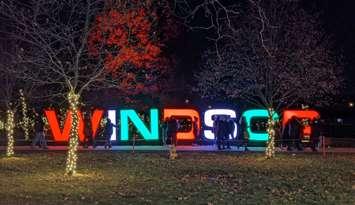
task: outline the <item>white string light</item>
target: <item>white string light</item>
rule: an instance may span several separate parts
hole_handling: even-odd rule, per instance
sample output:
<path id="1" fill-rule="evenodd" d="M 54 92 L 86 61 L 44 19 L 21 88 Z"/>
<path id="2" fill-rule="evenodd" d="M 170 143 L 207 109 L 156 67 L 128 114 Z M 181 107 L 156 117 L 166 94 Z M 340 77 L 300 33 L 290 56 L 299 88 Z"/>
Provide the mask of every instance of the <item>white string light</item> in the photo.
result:
<path id="1" fill-rule="evenodd" d="M 14 112 L 12 110 L 8 109 L 7 112 L 7 114 L 6 129 L 8 141 L 6 154 L 9 158 L 10 157 L 14 155 L 14 126 L 15 128 L 14 119 Z"/>
<path id="2" fill-rule="evenodd" d="M 0 121 L 0 130 L 4 130 L 5 128 L 5 124 L 1 119 Z"/>
<path id="3" fill-rule="evenodd" d="M 273 109 L 269 109 L 269 113 L 271 113 L 271 117 L 269 117 L 268 122 L 267 132 L 268 134 L 268 138 L 266 150 L 265 149 L 266 158 L 273 158 L 275 155 L 275 132 L 274 125 L 275 127 L 275 122 L 273 118 L 273 114 L 274 115 Z"/>
<path id="4" fill-rule="evenodd" d="M 29 126 L 30 124 L 29 119 L 27 115 L 28 109 L 27 111 L 27 106 L 23 91 L 22 89 L 19 90 L 20 96 L 20 98 L 22 110 L 22 120 L 21 124 L 24 131 L 24 136 L 26 141 L 30 140 L 29 139 Z"/>
<path id="5" fill-rule="evenodd" d="M 66 165 L 66 174 L 71 175 L 75 174 L 76 172 L 77 158 L 77 150 L 79 142 L 78 141 L 78 135 L 79 121 L 77 113 L 79 102 L 79 95 L 75 94 L 72 90 L 68 95 L 68 99 L 71 112 L 72 120 L 72 128 L 70 134 L 70 138 L 69 147 Z"/>

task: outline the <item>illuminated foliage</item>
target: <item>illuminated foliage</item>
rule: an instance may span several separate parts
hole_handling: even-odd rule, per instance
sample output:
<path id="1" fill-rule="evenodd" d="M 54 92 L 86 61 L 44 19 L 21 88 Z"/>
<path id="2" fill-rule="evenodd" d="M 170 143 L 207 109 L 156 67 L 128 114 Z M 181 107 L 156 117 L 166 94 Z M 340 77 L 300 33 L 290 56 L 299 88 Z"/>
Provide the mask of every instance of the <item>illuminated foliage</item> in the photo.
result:
<path id="1" fill-rule="evenodd" d="M 92 30 L 89 40 L 89 47 L 92 54 L 97 55 L 99 51 L 95 44 L 104 41 L 108 52 L 105 59 L 105 64 L 107 68 L 113 71 L 118 68 L 129 62 L 138 67 L 152 67 L 161 52 L 160 45 L 152 41 L 150 36 L 152 24 L 147 13 L 148 11 L 143 8 L 131 10 L 125 12 L 112 9 L 98 16 L 96 19 L 95 25 Z M 151 17 L 155 17 L 153 13 Z"/>
<path id="2" fill-rule="evenodd" d="M 161 1 L 149 1 L 137 0 L 130 3 L 129 1 L 121 1 L 109 4 L 107 9 L 102 12 L 96 17 L 88 39 L 88 45 L 90 54 L 97 57 L 103 57 L 105 68 L 109 70 L 119 82 L 118 88 L 128 94 L 135 95 L 141 93 L 148 93 L 157 92 L 159 88 L 158 80 L 166 74 L 166 68 L 170 61 L 163 55 L 165 44 L 169 38 L 178 32 L 171 32 L 175 28 L 172 19 Z"/>

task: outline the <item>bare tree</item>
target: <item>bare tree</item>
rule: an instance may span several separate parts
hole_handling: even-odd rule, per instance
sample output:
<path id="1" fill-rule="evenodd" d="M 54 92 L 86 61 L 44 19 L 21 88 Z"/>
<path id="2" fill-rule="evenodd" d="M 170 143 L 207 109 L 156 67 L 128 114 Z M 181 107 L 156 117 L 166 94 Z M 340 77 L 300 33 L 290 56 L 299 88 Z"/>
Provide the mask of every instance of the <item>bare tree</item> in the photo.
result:
<path id="1" fill-rule="evenodd" d="M 272 117 L 274 111 L 292 105 L 297 102 L 316 103 L 316 104 L 329 102 L 329 98 L 337 93 L 341 85 L 340 73 L 341 68 L 338 64 L 338 59 L 332 51 L 330 40 L 323 30 L 316 15 L 311 15 L 299 7 L 297 2 L 272 1 L 274 3 L 259 3 L 257 7 L 251 5 L 246 15 L 241 22 L 241 29 L 234 34 L 233 41 L 227 43 L 221 52 L 221 58 L 215 58 L 215 51 L 207 51 L 204 57 L 205 63 L 200 72 L 195 75 L 198 81 L 197 90 L 202 93 L 202 97 L 218 97 L 225 95 L 231 98 L 244 100 L 257 106 L 269 110 L 269 120 L 268 127 L 269 139 L 266 151 L 267 157 L 274 157 L 274 121 Z"/>
<path id="2" fill-rule="evenodd" d="M 14 71 L 18 76 L 39 86 L 44 86 L 51 90 L 50 96 L 59 96 L 67 99 L 72 116 L 73 121 L 70 137 L 69 147 L 66 165 L 66 174 L 75 174 L 77 162 L 78 131 L 78 119 L 77 112 L 79 108 L 80 97 L 84 91 L 97 86 L 113 82 L 103 64 L 102 58 L 92 57 L 88 51 L 87 40 L 90 32 L 91 24 L 96 15 L 104 6 L 104 2 L 100 0 L 86 0 L 82 1 L 70 0 L 45 0 L 27 1 L 5 0 L 0 2 L 0 14 L 9 25 L 7 29 L 2 32 L 15 39 L 19 48 L 20 52 L 16 54 L 16 60 L 18 69 Z M 97 48 L 101 52 L 105 52 L 103 48 Z"/>
<path id="3" fill-rule="evenodd" d="M 223 46 L 223 42 L 234 38 L 232 34 L 238 30 L 238 24 L 236 24 L 238 18 L 240 13 L 240 2 L 233 0 L 202 0 L 198 1 L 180 0 L 174 0 L 171 5 L 171 9 L 174 14 L 181 19 L 184 25 L 190 30 L 205 31 L 205 33 L 207 40 L 212 41 L 214 46 L 215 53 L 217 57 L 221 59 L 220 50 Z"/>
<path id="4" fill-rule="evenodd" d="M 6 156 L 10 157 L 14 155 L 14 145 L 15 141 L 14 137 L 15 121 L 15 114 L 17 107 L 18 103 L 17 98 L 17 92 L 21 84 L 16 77 L 17 76 L 12 75 L 11 70 L 13 67 L 9 54 L 13 51 L 13 49 L 9 49 L 10 45 L 4 42 L 1 42 L 0 49 L 0 73 L 1 71 L 0 80 L 1 87 L 0 92 L 0 107 L 6 110 L 6 115 L 5 128 L 7 140 Z"/>

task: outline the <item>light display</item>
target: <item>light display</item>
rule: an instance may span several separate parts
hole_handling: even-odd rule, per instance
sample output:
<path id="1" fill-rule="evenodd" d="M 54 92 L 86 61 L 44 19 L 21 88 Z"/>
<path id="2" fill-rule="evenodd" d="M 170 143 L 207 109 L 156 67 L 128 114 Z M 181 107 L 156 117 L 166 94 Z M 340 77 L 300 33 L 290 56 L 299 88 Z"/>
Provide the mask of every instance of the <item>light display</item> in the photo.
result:
<path id="1" fill-rule="evenodd" d="M 72 124 L 71 114 L 72 113 L 68 112 L 67 113 L 62 131 L 61 132 L 60 127 L 57 116 L 56 111 L 52 110 L 45 110 L 45 114 L 51 131 L 53 136 L 54 140 L 59 142 L 62 141 L 67 141 L 69 140 L 69 136 Z"/>
<path id="2" fill-rule="evenodd" d="M 228 116 L 231 118 L 236 118 L 236 113 L 234 110 L 228 109 L 210 109 L 206 111 L 205 110 L 204 119 L 204 123 L 206 127 L 210 127 L 208 129 L 212 128 L 213 126 L 213 116 L 223 115 Z M 212 130 L 204 130 L 204 134 L 205 138 L 212 140 L 215 139 L 215 136 Z M 237 132 L 238 128 L 236 123 L 234 123 L 235 127 L 233 135 L 235 139 L 237 136 Z"/>
<path id="3" fill-rule="evenodd" d="M 182 118 L 190 118 L 192 122 L 196 118 L 197 120 L 197 126 L 200 131 L 201 125 L 200 121 L 200 117 L 199 112 L 193 109 L 164 109 L 163 112 L 163 119 L 166 120 L 166 119 L 171 117 Z M 193 127 L 195 126 L 190 126 L 192 127 L 192 129 L 186 132 L 180 132 L 182 131 L 177 132 L 176 137 L 177 141 L 181 140 L 186 141 L 186 140 L 190 141 L 195 140 L 196 137 L 193 131 Z"/>
<path id="4" fill-rule="evenodd" d="M 11 109 L 7 110 L 7 117 L 6 126 L 7 138 L 8 140 L 7 145 L 6 156 L 10 157 L 14 155 L 14 126 L 15 128 L 14 119 L 14 113 Z"/>
<path id="5" fill-rule="evenodd" d="M 57 116 L 56 111 L 52 110 L 45 110 L 45 114 L 54 139 L 54 141 L 63 142 L 67 141 L 69 140 L 69 136 L 72 125 L 72 115 L 71 111 L 67 111 L 67 112 L 64 124 L 62 131 L 61 131 Z M 95 136 L 104 112 L 103 110 L 95 109 L 91 117 L 91 124 L 93 136 Z M 81 111 L 77 111 L 77 114 L 79 122 L 79 140 L 83 142 L 85 138 L 84 129 L 85 124 L 82 115 Z"/>
<path id="6" fill-rule="evenodd" d="M 129 139 L 129 118 L 133 124 L 134 125 L 145 140 L 158 140 L 159 138 L 159 114 L 158 109 L 150 109 L 150 132 L 149 130 L 146 126 L 141 118 L 140 118 L 135 110 L 120 110 L 120 120 L 121 127 L 120 132 L 121 140 L 126 141 Z"/>
<path id="7" fill-rule="evenodd" d="M 320 115 L 317 111 L 311 110 L 285 110 L 283 113 L 282 124 L 284 128 L 292 117 L 295 117 L 299 119 L 308 119 L 312 121 L 315 119 L 320 117 Z M 304 136 L 310 136 L 312 131 L 310 125 L 306 125 L 305 127 L 304 125 L 302 132 Z"/>
<path id="8" fill-rule="evenodd" d="M 267 141 L 269 137 L 269 135 L 267 132 L 263 133 L 257 133 L 252 131 L 251 126 L 251 122 L 253 118 L 267 118 L 269 117 L 268 110 L 264 109 L 256 109 L 254 110 L 248 110 L 243 113 L 242 116 L 245 120 L 246 128 L 245 128 L 248 133 L 249 137 L 249 140 L 253 141 Z M 275 112 L 273 112 L 273 120 L 277 120 L 279 119 L 279 115 Z"/>
<path id="9" fill-rule="evenodd" d="M 113 124 L 117 124 L 118 120 L 120 120 L 120 130 L 121 138 L 117 139 L 117 129 L 115 128 L 110 140 L 118 140 L 127 141 L 132 135 L 130 127 L 131 125 L 137 128 L 138 132 L 142 135 L 143 140 L 149 141 L 152 140 L 159 140 L 159 109 L 150 109 L 150 119 L 146 123 L 134 109 L 122 109 L 118 118 L 117 115 L 116 110 L 108 110 L 108 117 Z M 268 119 L 268 111 L 265 109 L 254 109 L 245 111 L 242 116 L 245 121 L 245 128 L 249 136 L 249 140 L 254 141 L 266 141 L 275 135 L 271 122 L 269 122 L 266 131 L 257 131 L 252 129 L 252 125 L 253 119 L 263 118 L 264 119 Z M 72 119 L 71 112 L 67 111 L 66 117 L 63 122 L 63 127 L 59 124 L 55 110 L 46 110 L 45 115 L 52 133 L 54 140 L 59 142 L 68 141 L 72 124 Z M 236 112 L 231 109 L 209 109 L 204 112 L 204 124 L 206 128 L 202 131 L 206 139 L 214 140 L 214 136 L 212 132 L 213 122 L 212 117 L 218 115 L 228 116 L 232 118 L 236 118 Z M 199 112 L 193 109 L 175 108 L 176 109 L 166 108 L 163 111 L 163 119 L 165 120 L 170 117 L 174 117 L 177 119 L 189 119 L 184 122 L 192 123 L 196 118 L 198 130 L 201 128 Z M 313 120 L 319 116 L 318 111 L 308 110 L 286 110 L 283 114 L 282 124 L 284 127 L 293 115 L 300 119 L 306 119 Z M 192 141 L 196 138 L 193 125 L 191 126 L 187 126 L 187 131 L 177 131 L 177 141 Z M 91 117 L 92 129 L 94 136 L 97 131 L 103 116 L 105 110 L 94 110 Z M 85 138 L 84 131 L 84 122 L 82 118 L 82 113 L 78 111 L 77 113 L 79 125 L 79 138 L 82 142 Z M 303 131 L 306 136 L 311 134 L 311 126 L 306 126 Z M 279 119 L 279 115 L 274 111 L 273 120 L 275 121 Z M 233 136 L 237 136 L 237 132 L 239 124 L 235 124 L 236 128 Z M 271 146 L 270 150 L 275 150 Z"/>
<path id="10" fill-rule="evenodd" d="M 1 119 L 0 121 L 0 130 L 6 129 L 5 128 L 5 124 Z"/>
<path id="11" fill-rule="evenodd" d="M 23 91 L 22 89 L 19 90 L 20 96 L 21 105 L 22 111 L 22 124 L 21 122 L 24 132 L 24 136 L 26 141 L 30 140 L 29 139 L 29 127 L 30 123 L 29 119 L 27 115 L 27 106 Z"/>
<path id="12" fill-rule="evenodd" d="M 268 118 L 267 128 L 268 138 L 266 149 L 265 152 L 267 158 L 271 158 L 275 156 L 275 120 L 274 118 L 270 118 L 270 115 Z M 275 112 L 270 108 L 268 113 L 272 113 L 273 116 Z"/>
<path id="13" fill-rule="evenodd" d="M 116 110 L 108 110 L 108 117 L 115 126 L 116 124 Z M 116 140 L 117 138 L 117 132 L 116 127 L 113 127 L 113 132 L 110 139 L 112 140 Z"/>
<path id="14" fill-rule="evenodd" d="M 79 95 L 74 93 L 75 92 L 69 92 L 68 97 L 69 102 L 70 106 L 72 122 L 72 128 L 70 133 L 69 146 L 68 154 L 67 158 L 66 167 L 66 174 L 71 175 L 75 174 L 76 173 L 77 159 L 77 149 L 79 142 L 78 136 L 79 134 L 79 115 L 77 114 L 79 102 Z"/>

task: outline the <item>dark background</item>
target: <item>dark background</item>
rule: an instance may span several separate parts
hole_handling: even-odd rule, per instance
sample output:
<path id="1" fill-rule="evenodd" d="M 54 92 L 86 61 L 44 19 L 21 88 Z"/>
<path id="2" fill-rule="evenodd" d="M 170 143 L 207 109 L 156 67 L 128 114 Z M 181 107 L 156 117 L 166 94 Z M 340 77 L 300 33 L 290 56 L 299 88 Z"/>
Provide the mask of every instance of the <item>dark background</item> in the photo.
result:
<path id="1" fill-rule="evenodd" d="M 344 80 L 343 87 L 339 95 L 335 100 L 335 103 L 325 108 L 329 114 L 333 116 L 338 114 L 343 115 L 348 115 L 350 111 L 354 112 L 354 108 L 349 108 L 349 102 L 355 102 L 355 69 L 354 71 L 355 62 L 355 1 L 349 0 L 302 0 L 300 2 L 303 8 L 310 13 L 315 13 L 320 14 L 321 24 L 322 24 L 327 34 L 331 39 L 333 43 L 336 55 L 340 56 L 344 70 Z M 177 57 L 177 65 L 176 70 L 177 80 L 181 87 L 181 93 L 189 93 L 190 86 L 194 84 L 193 77 L 193 73 L 198 71 L 200 67 L 201 53 L 211 46 L 211 42 L 207 39 L 208 32 L 202 31 L 197 31 L 183 30 L 177 40 L 175 54 Z M 187 98 L 191 98 L 197 101 L 196 96 L 190 94 L 190 96 L 184 96 Z M 331 106 L 332 111 L 328 111 Z"/>

